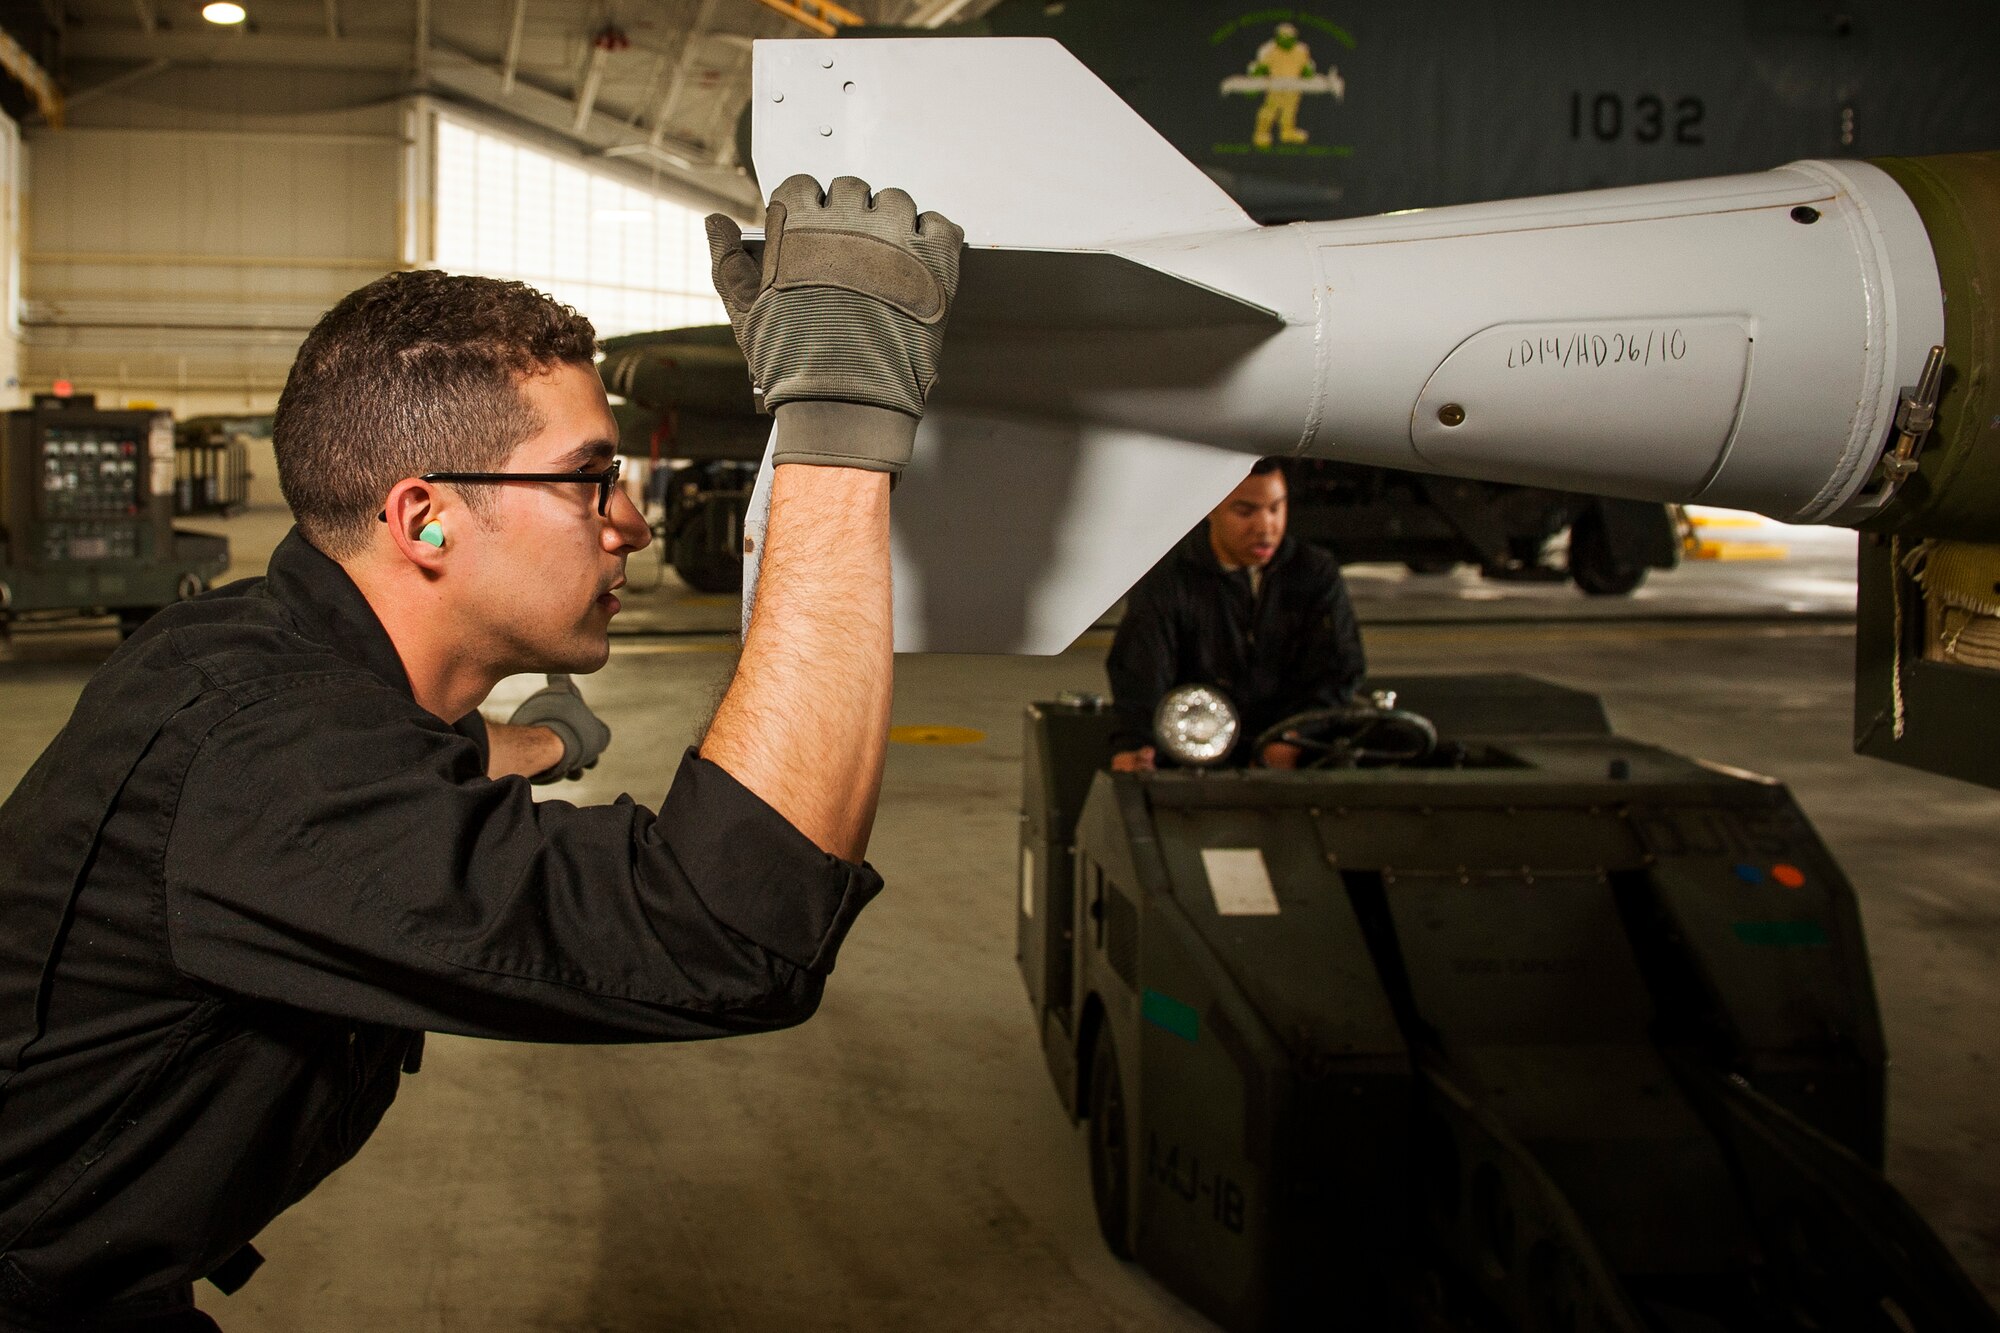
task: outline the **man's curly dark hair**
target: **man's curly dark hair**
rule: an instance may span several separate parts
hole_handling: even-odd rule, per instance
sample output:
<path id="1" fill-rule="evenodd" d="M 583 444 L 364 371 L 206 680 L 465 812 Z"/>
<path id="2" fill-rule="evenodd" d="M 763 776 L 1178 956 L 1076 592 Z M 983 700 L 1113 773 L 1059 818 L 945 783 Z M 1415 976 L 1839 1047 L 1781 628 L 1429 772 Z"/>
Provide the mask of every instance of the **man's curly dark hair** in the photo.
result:
<path id="1" fill-rule="evenodd" d="M 277 408 L 272 432 L 282 490 L 306 539 L 335 560 L 355 556 L 368 544 L 370 525 L 397 481 L 433 471 L 499 471 L 516 447 L 544 427 L 521 393 L 522 380 L 566 364 L 591 367 L 596 347 L 594 328 L 581 314 L 520 282 L 420 270 L 389 274 L 347 295 L 320 319 L 299 350 Z M 464 492 L 467 505 L 477 510 L 491 501 L 477 486 Z"/>

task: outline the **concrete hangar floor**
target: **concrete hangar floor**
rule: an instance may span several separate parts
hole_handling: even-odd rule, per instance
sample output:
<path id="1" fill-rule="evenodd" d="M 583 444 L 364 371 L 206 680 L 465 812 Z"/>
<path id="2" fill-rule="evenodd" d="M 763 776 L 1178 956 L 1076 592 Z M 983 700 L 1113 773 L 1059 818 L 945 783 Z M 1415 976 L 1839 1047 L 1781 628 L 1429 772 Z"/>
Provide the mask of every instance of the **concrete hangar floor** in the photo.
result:
<path id="1" fill-rule="evenodd" d="M 1022 704 L 1067 689 L 1102 690 L 1102 630 L 1054 659 L 912 658 L 898 662 L 896 724 L 969 730 L 981 740 L 893 746 L 871 856 L 890 886 L 850 939 L 820 1015 L 801 1029 L 769 1036 L 677 1047 L 564 1048 L 436 1038 L 383 1127 L 360 1157 L 258 1239 L 269 1263 L 237 1297 L 200 1297 L 232 1333 L 308 1330 L 794 1330 L 799 1329 L 1192 1330 L 1213 1327 L 1101 1244 L 1092 1217 L 1083 1134 L 1068 1124 L 1050 1087 L 1013 959 Z M 1888 1172 L 1992 1299 L 2000 1300 L 2000 882 L 1993 854 L 2000 795 L 1851 755 L 1852 536 L 1789 530 L 1785 560 L 1702 563 L 1657 576 L 1630 601 L 1586 599 L 1570 587 L 1487 584 L 1468 572 L 1427 579 L 1372 565 L 1349 570 L 1376 671 L 1523 671 L 1600 694 L 1621 733 L 1786 781 L 1858 890 L 1891 1054 Z M 657 585 L 651 551 L 638 559 L 610 665 L 583 687 L 617 736 L 600 766 L 558 794 L 587 803 L 627 792 L 654 803 L 729 672 L 734 601 L 693 596 L 668 573 Z M 22 631 L 0 651 L 0 790 L 9 790 L 60 724 L 116 634 L 105 628 Z M 224 522 L 242 573 L 258 572 L 287 519 L 256 510 Z M 506 681 L 491 703 L 504 710 L 532 681 Z"/>

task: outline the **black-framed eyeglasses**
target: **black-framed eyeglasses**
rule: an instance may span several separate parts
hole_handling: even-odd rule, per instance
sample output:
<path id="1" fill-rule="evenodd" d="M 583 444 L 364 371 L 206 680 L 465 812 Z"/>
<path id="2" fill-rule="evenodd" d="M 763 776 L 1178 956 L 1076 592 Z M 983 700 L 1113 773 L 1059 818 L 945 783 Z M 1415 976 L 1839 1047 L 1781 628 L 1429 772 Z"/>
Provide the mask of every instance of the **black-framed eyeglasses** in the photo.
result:
<path id="1" fill-rule="evenodd" d="M 590 484 L 597 487 L 596 513 L 601 517 L 607 514 L 610 498 L 621 471 L 622 458 L 614 457 L 605 469 L 594 472 L 583 471 L 542 473 L 538 472 L 455 472 L 443 471 L 424 474 L 418 479 L 428 483 L 454 483 L 546 482 Z M 378 514 L 378 520 L 386 522 L 386 510 Z"/>

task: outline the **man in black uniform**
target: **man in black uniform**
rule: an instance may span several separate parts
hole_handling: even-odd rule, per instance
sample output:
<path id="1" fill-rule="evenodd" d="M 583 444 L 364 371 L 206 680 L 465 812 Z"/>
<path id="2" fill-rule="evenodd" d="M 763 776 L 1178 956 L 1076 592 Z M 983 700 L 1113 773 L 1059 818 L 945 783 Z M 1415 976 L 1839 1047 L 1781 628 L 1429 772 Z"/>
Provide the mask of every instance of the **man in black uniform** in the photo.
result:
<path id="1" fill-rule="evenodd" d="M 737 672 L 699 748 L 684 755 L 657 814 L 627 799 L 590 808 L 533 799 L 520 774 L 570 773 L 603 745 L 595 719 L 559 689 L 517 726 L 486 733 L 473 710 L 502 676 L 525 671 L 589 672 L 604 664 L 626 557 L 648 541 L 643 521 L 616 486 L 615 425 L 593 366 L 589 323 L 522 285 L 424 272 L 390 275 L 342 300 L 302 345 L 274 423 L 282 482 L 298 522 L 260 578 L 159 613 L 94 676 L 66 727 L 0 810 L 0 1329 L 212 1330 L 191 1302 L 194 1280 L 233 1289 L 258 1262 L 250 1238 L 360 1148 L 417 1062 L 424 1030 L 537 1041 L 655 1041 L 750 1032 L 799 1023 L 814 1011 L 844 935 L 881 882 L 862 860 L 879 790 L 891 690 L 888 490 L 910 450 L 956 279 L 961 233 L 899 192 L 797 177 L 780 187 L 767 217 L 769 271 L 759 269 L 726 219 L 710 219 L 717 281 L 778 431 L 761 581 Z M 808 346 L 839 336 L 838 365 L 807 364 Z"/>
<path id="2" fill-rule="evenodd" d="M 1366 668 L 1355 617 L 1337 562 L 1323 550 L 1286 537 L 1286 482 L 1277 459 L 1263 459 L 1205 520 L 1144 576 L 1131 593 L 1106 664 L 1118 722 L 1112 768 L 1126 772 L 1153 768 L 1152 717 L 1163 695 L 1179 685 L 1206 684 L 1222 690 L 1237 708 L 1243 724 L 1234 761 L 1290 769 L 1300 760 L 1298 746 L 1275 741 L 1253 756 L 1246 749 L 1262 730 L 1295 713 L 1349 701 Z"/>

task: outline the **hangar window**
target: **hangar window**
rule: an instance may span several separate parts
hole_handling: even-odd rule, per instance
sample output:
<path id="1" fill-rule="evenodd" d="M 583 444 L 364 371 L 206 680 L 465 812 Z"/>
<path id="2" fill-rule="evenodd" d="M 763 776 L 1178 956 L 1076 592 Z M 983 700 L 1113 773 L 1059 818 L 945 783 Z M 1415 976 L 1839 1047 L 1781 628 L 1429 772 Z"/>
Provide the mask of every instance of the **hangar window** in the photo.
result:
<path id="1" fill-rule="evenodd" d="M 712 288 L 701 212 L 627 184 L 620 179 L 472 125 L 439 116 L 436 136 L 435 261 L 441 269 L 522 280 L 575 307 L 593 321 L 601 338 L 645 330 L 726 322 L 726 315 Z"/>

